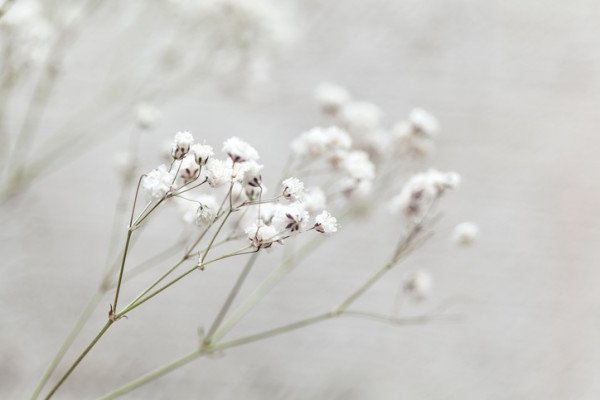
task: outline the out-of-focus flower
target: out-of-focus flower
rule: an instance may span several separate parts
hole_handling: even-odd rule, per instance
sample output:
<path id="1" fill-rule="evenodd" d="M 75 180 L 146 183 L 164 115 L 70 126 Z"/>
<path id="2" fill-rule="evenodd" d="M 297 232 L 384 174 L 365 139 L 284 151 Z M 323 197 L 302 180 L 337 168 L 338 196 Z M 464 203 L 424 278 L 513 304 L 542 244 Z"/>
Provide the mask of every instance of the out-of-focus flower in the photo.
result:
<path id="1" fill-rule="evenodd" d="M 154 106 L 148 103 L 139 103 L 135 108 L 135 116 L 136 122 L 141 129 L 152 129 L 159 123 L 162 116 L 161 112 Z"/>
<path id="2" fill-rule="evenodd" d="M 194 199 L 198 201 L 198 205 L 196 215 L 196 223 L 199 225 L 207 225 L 213 222 L 217 216 L 218 206 L 217 201 L 213 195 L 200 194 Z"/>
<path id="3" fill-rule="evenodd" d="M 210 186 L 214 188 L 220 187 L 226 183 L 230 182 L 232 173 L 231 167 L 227 162 L 213 158 L 210 158 L 206 165 L 206 172 L 207 180 Z"/>
<path id="4" fill-rule="evenodd" d="M 472 222 L 464 222 L 457 225 L 454 229 L 452 233 L 452 240 L 458 245 L 464 246 L 473 244 L 477 239 L 479 235 L 479 229 L 478 225 Z"/>
<path id="5" fill-rule="evenodd" d="M 179 176 L 183 179 L 184 183 L 190 182 L 198 178 L 199 170 L 199 166 L 196 162 L 194 155 L 188 155 L 181 161 L 181 165 L 179 169 Z"/>
<path id="6" fill-rule="evenodd" d="M 340 123 L 352 133 L 361 134 L 377 130 L 380 126 L 383 115 L 382 110 L 374 103 L 360 101 L 362 102 L 351 102 L 344 106 L 339 114 Z"/>
<path id="7" fill-rule="evenodd" d="M 306 159 L 314 159 L 323 155 L 327 152 L 332 152 L 338 150 L 346 150 L 351 147 L 352 141 L 348 133 L 337 127 L 333 126 L 327 128 L 315 127 L 303 133 L 291 143 L 291 149 L 295 156 Z"/>
<path id="8" fill-rule="evenodd" d="M 315 98 L 322 111 L 328 114 L 336 115 L 342 107 L 346 105 L 351 99 L 350 93 L 344 88 L 338 85 L 326 82 L 319 84 L 315 90 Z"/>
<path id="9" fill-rule="evenodd" d="M 390 205 L 390 211 L 393 213 L 401 212 L 407 217 L 417 219 L 423 216 L 438 198 L 448 189 L 454 189 L 460 184 L 460 176 L 453 172 L 443 173 L 431 168 L 429 171 L 415 175 L 405 184 L 400 193 L 391 200 Z"/>
<path id="10" fill-rule="evenodd" d="M 326 206 L 326 197 L 323 191 L 318 187 L 312 187 L 305 190 L 305 194 L 302 200 L 302 202 L 305 208 L 309 213 L 314 214 L 319 212 L 323 210 Z"/>
<path id="11" fill-rule="evenodd" d="M 437 119 L 431 114 L 425 110 L 420 108 L 414 108 L 409 114 L 409 121 L 416 131 L 424 135 L 429 136 L 433 136 L 437 134 L 439 130 L 439 124 Z"/>
<path id="12" fill-rule="evenodd" d="M 404 291 L 413 299 L 419 301 L 424 300 L 431 295 L 433 287 L 433 280 L 431 276 L 428 272 L 421 270 L 417 270 L 410 274 L 405 281 L 403 287 Z"/>

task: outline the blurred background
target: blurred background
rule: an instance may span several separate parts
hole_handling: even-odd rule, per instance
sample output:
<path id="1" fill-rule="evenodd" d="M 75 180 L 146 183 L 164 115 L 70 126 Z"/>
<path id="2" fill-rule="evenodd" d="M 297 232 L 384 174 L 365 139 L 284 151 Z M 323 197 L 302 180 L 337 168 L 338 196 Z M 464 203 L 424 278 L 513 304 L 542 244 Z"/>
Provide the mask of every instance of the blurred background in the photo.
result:
<path id="1" fill-rule="evenodd" d="M 383 108 L 387 125 L 400 121 L 417 105 L 431 111 L 442 123 L 436 153 L 423 165 L 460 172 L 464 181 L 459 191 L 443 199 L 444 219 L 436 229 L 436 235 L 361 300 L 361 308 L 388 312 L 405 272 L 422 267 L 434 275 L 434 294 L 423 304 L 403 304 L 402 313 L 414 315 L 450 304 L 460 320 L 396 327 L 355 319 L 337 319 L 265 341 L 229 350 L 217 357 L 198 360 L 125 396 L 130 399 L 324 399 L 597 399 L 600 395 L 599 260 L 596 249 L 600 241 L 600 139 L 600 4 L 594 1 L 357 1 L 329 2 L 311 1 L 262 3 L 260 25 L 271 24 L 250 39 L 257 47 L 233 56 L 212 51 L 213 35 L 237 17 L 227 14 L 220 20 L 209 13 L 194 21 L 182 4 L 71 2 L 63 11 L 40 9 L 41 16 L 68 29 L 66 39 L 48 29 L 38 35 L 60 45 L 41 50 L 62 60 L 44 108 L 33 108 L 36 136 L 24 139 L 29 165 L 43 172 L 3 200 L 0 210 L 0 321 L 0 398 L 26 398 L 98 284 L 106 264 L 116 256 L 110 233 L 122 185 L 114 167 L 115 155 L 127 149 L 135 130 L 133 108 L 138 101 L 151 101 L 163 115 L 156 127 L 138 135 L 140 172 L 154 168 L 175 131 L 188 130 L 217 149 L 223 140 L 236 134 L 254 145 L 261 155 L 265 180 L 273 187 L 285 163 L 290 141 L 303 131 L 326 122 L 316 107 L 312 90 L 323 80 L 346 86 L 356 97 L 374 102 Z M 232 262 L 194 276 L 114 328 L 86 358 L 56 398 L 92 399 L 162 364 L 191 351 L 198 344 L 197 329 L 209 325 L 242 265 Z M 399 229 L 384 209 L 376 209 L 368 220 L 346 226 L 293 272 L 231 333 L 233 337 L 273 327 L 332 308 L 387 258 Z M 53 73 L 29 59 L 11 66 L 20 83 L 2 92 L 2 140 L 23 129 L 22 115 L 27 112 L 39 73 Z M 147 227 L 131 253 L 131 263 L 147 258 L 155 248 L 170 246 L 179 237 L 182 223 L 167 209 Z M 72 360 L 105 322 L 110 300 L 108 296 L 98 307 L 59 371 Z M 449 238 L 453 226 L 466 220 L 478 223 L 482 235 L 471 249 L 456 248 Z M 248 294 L 281 259 L 281 253 L 263 254 L 241 293 Z M 125 292 L 128 297 L 152 277 L 143 277 Z M 17 0 L 1 19 L 20 10 Z M 4 170 L 5 182 L 22 182 L 12 176 Z M 4 52 L 3 68 L 12 62 Z M 182 45 L 172 51 L 169 40 Z M 126 221 L 118 225 L 124 235 Z M 130 202 L 133 188 L 124 197 Z"/>

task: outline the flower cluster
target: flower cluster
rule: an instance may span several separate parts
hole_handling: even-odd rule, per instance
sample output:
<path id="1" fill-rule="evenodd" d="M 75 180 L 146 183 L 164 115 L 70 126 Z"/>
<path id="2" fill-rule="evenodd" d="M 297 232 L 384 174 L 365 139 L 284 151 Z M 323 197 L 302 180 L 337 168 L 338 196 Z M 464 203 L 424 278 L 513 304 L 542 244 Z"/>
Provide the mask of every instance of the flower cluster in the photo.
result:
<path id="1" fill-rule="evenodd" d="M 228 208 L 231 213 L 238 213 L 239 217 L 234 219 L 234 226 L 246 236 L 251 246 L 257 249 L 270 249 L 274 243 L 283 243 L 287 239 L 300 233 L 312 230 L 327 235 L 337 232 L 337 219 L 324 209 L 326 204 L 325 196 L 321 188 L 315 187 L 305 190 L 304 183 L 297 178 L 291 177 L 284 180 L 281 185 L 281 190 L 275 198 L 265 199 L 266 189 L 262 181 L 263 165 L 258 164 L 259 155 L 256 149 L 246 142 L 237 137 L 228 138 L 221 148 L 227 158 L 221 159 L 215 158 L 212 146 L 195 143 L 191 132 L 176 132 L 171 148 L 172 162 L 170 166 L 162 165 L 145 175 L 142 181 L 142 189 L 148 194 L 151 201 L 164 200 L 173 198 L 185 221 L 201 226 L 208 226 L 215 222 Z M 202 193 L 198 188 L 205 183 L 208 188 Z M 223 199 L 219 207 L 217 199 L 220 195 Z"/>

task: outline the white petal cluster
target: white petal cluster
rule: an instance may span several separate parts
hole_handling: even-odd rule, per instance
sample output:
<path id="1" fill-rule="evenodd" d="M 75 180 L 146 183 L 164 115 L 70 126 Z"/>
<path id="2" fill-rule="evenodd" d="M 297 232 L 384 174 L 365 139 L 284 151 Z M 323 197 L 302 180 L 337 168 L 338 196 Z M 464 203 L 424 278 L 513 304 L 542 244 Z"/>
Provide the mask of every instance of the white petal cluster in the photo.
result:
<path id="1" fill-rule="evenodd" d="M 199 175 L 199 171 L 200 167 L 196 162 L 194 155 L 187 155 L 181 162 L 179 169 L 179 176 L 183 181 L 184 183 L 188 183 L 197 179 Z"/>
<path id="2" fill-rule="evenodd" d="M 454 242 L 458 245 L 465 246 L 473 244 L 477 239 L 479 235 L 479 229 L 478 225 L 472 222 L 464 222 L 455 226 L 455 227 L 452 233 L 452 238 Z"/>
<path id="3" fill-rule="evenodd" d="M 328 211 L 324 211 L 320 214 L 315 217 L 315 223 L 314 227 L 316 231 L 328 235 L 337 232 L 338 226 L 337 219 L 331 215 Z"/>
<path id="4" fill-rule="evenodd" d="M 214 152 L 212 146 L 197 143 L 190 147 L 190 151 L 193 155 L 197 164 L 199 165 L 203 165 L 207 162 L 210 157 L 214 156 Z"/>
<path id="5" fill-rule="evenodd" d="M 342 126 L 343 126 L 351 132 L 358 134 L 364 134 L 376 130 L 380 127 L 383 115 L 382 110 L 376 105 L 369 102 L 358 101 L 354 102 L 351 102 L 344 106 L 339 115 L 339 119 Z"/>
<path id="6" fill-rule="evenodd" d="M 306 211 L 301 203 L 296 202 L 288 205 L 279 205 L 275 210 L 272 222 L 273 226 L 277 229 L 278 232 L 285 232 L 289 234 L 294 234 L 305 230 L 307 226 L 310 217 L 307 211 Z"/>
<path id="7" fill-rule="evenodd" d="M 341 164 L 342 169 L 352 178 L 358 180 L 371 180 L 375 178 L 375 165 L 371 162 L 368 154 L 363 151 L 351 151 L 343 154 Z"/>
<path id="8" fill-rule="evenodd" d="M 187 131 L 181 131 L 176 133 L 171 147 L 171 156 L 176 160 L 180 160 L 184 158 L 187 154 L 189 152 L 190 148 L 194 141 L 194 139 L 191 133 Z"/>
<path id="9" fill-rule="evenodd" d="M 295 156 L 302 159 L 315 159 L 324 155 L 329 152 L 333 152 L 339 150 L 347 150 L 352 146 L 352 141 L 348 133 L 337 127 L 333 126 L 326 128 L 316 127 L 303 133 L 291 143 L 291 149 Z"/>
<path id="10" fill-rule="evenodd" d="M 153 129 L 159 122 L 162 116 L 161 112 L 154 106 L 148 103 L 138 103 L 135 108 L 135 119 L 138 126 L 142 129 Z"/>
<path id="11" fill-rule="evenodd" d="M 244 163 L 244 177 L 243 179 L 244 183 L 252 188 L 258 188 L 262 186 L 262 171 L 264 167 L 263 165 L 258 163 L 254 161 L 248 161 Z M 264 187 L 263 192 L 264 194 Z"/>
<path id="12" fill-rule="evenodd" d="M 430 168 L 429 171 L 415 175 L 405 184 L 400 193 L 391 200 L 390 205 L 390 211 L 393 213 L 401 212 L 406 217 L 417 219 L 423 216 L 440 196 L 447 190 L 457 188 L 460 182 L 460 177 L 457 173 L 451 172 L 444 173 Z"/>
<path id="13" fill-rule="evenodd" d="M 325 193 L 318 187 L 312 187 L 305 190 L 305 194 L 302 200 L 305 210 L 314 215 L 315 214 L 322 211 L 326 206 L 327 201 Z"/>
<path id="14" fill-rule="evenodd" d="M 231 137 L 224 142 L 222 150 L 225 153 L 230 157 L 233 162 L 256 161 L 260 158 L 259 157 L 258 152 L 251 145 L 237 137 Z"/>
<path id="15" fill-rule="evenodd" d="M 438 133 L 439 129 L 439 124 L 437 119 L 431 114 L 425 110 L 420 108 L 414 108 L 409 114 L 409 121 L 415 131 L 420 133 L 426 136 L 434 136 Z"/>
<path id="16" fill-rule="evenodd" d="M 260 224 L 253 224 L 246 228 L 245 232 L 252 246 L 258 249 L 264 248 L 269 249 L 275 242 L 279 242 L 278 238 L 277 240 L 278 233 L 275 227 L 271 225 L 267 225 L 261 222 Z"/>
<path id="17" fill-rule="evenodd" d="M 174 181 L 174 174 L 167 169 L 166 165 L 162 165 L 147 174 L 142 181 L 142 188 L 152 199 L 159 199 L 166 195 L 171 189 L 172 182 Z"/>
<path id="18" fill-rule="evenodd" d="M 417 270 L 410 274 L 406 279 L 403 286 L 405 293 L 409 295 L 413 299 L 419 301 L 424 300 L 431 295 L 433 287 L 433 280 L 431 276 L 428 272 L 421 270 Z"/>
<path id="19" fill-rule="evenodd" d="M 434 149 L 433 137 L 439 132 L 439 124 L 436 118 L 423 109 L 418 108 L 411 111 L 409 115 L 408 121 L 398 123 L 392 130 L 392 138 L 394 146 L 399 153 L 413 155 L 421 157 L 430 155 Z"/>
<path id="20" fill-rule="evenodd" d="M 338 85 L 331 83 L 325 82 L 320 84 L 319 84 L 315 90 L 315 98 L 322 111 L 328 114 L 335 115 L 342 109 L 342 107 L 349 103 L 351 99 L 351 96 L 347 89 Z"/>
<path id="21" fill-rule="evenodd" d="M 213 222 L 217 216 L 218 206 L 217 201 L 213 195 L 199 194 L 195 199 L 198 203 L 195 220 L 198 225 L 207 225 Z"/>
<path id="22" fill-rule="evenodd" d="M 233 172 L 231 166 L 227 161 L 224 161 L 217 159 L 212 158 L 208 160 L 205 168 L 207 181 L 212 188 L 216 188 L 230 182 Z"/>
<path id="23" fill-rule="evenodd" d="M 302 200 L 305 194 L 304 189 L 304 183 L 298 179 L 293 177 L 290 177 L 282 182 L 283 192 L 282 194 L 285 199 L 292 202 Z"/>

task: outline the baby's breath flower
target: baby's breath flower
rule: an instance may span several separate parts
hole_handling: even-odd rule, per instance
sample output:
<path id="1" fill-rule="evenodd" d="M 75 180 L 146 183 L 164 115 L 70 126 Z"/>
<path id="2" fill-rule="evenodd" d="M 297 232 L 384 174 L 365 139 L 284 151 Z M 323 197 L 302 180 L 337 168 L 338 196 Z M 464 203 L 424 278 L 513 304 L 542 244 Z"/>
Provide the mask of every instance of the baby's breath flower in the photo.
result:
<path id="1" fill-rule="evenodd" d="M 315 217 L 315 223 L 314 227 L 316 231 L 328 235 L 337 232 L 338 226 L 336 218 L 331 215 L 328 211 L 324 211 L 320 214 Z"/>
<path id="2" fill-rule="evenodd" d="M 309 219 L 309 214 L 305 210 L 301 203 L 296 202 L 288 205 L 280 205 L 276 208 L 273 220 L 273 226 L 275 226 L 279 232 L 286 231 L 292 233 L 296 233 L 305 230 Z"/>
<path id="3" fill-rule="evenodd" d="M 418 218 L 422 216 L 434 202 L 437 199 L 448 189 L 455 189 L 458 185 L 460 181 L 460 176 L 453 172 L 443 173 L 433 169 L 428 171 L 414 175 L 402 189 L 400 193 L 391 200 L 390 205 L 390 211 L 393 213 L 400 211 L 407 217 Z"/>
<path id="4" fill-rule="evenodd" d="M 367 153 L 363 151 L 350 151 L 352 152 L 347 152 L 342 156 L 341 165 L 344 170 L 353 178 L 359 180 L 372 180 L 375 176 L 375 165 L 371 162 Z"/>
<path id="5" fill-rule="evenodd" d="M 432 291 L 433 287 L 433 281 L 431 275 L 427 272 L 422 270 L 418 270 L 410 274 L 405 281 L 403 287 L 405 292 L 415 300 L 421 301 L 429 297 Z"/>
<path id="6" fill-rule="evenodd" d="M 376 130 L 379 128 L 383 115 L 383 113 L 377 105 L 369 102 L 350 102 L 342 108 L 339 117 L 342 125 L 352 132 L 361 134 Z"/>
<path id="7" fill-rule="evenodd" d="M 464 246 L 473 244 L 477 239 L 479 235 L 479 229 L 478 225 L 472 222 L 464 222 L 457 225 L 456 226 L 453 231 L 452 236 L 453 241 L 458 245 Z"/>
<path id="8" fill-rule="evenodd" d="M 188 155 L 181 161 L 181 165 L 179 169 L 179 176 L 183 179 L 184 183 L 187 183 L 197 179 L 199 172 L 199 165 L 197 164 L 193 155 Z"/>
<path id="9" fill-rule="evenodd" d="M 162 116 L 161 112 L 157 108 L 152 105 L 148 103 L 139 103 L 135 108 L 135 118 L 138 125 L 141 129 L 153 129 L 157 125 L 160 120 Z"/>
<path id="10" fill-rule="evenodd" d="M 347 177 L 339 180 L 336 186 L 338 191 L 344 195 L 348 199 L 354 201 L 358 201 L 363 200 L 369 197 L 373 190 L 373 184 L 371 180 L 360 180 L 352 178 Z"/>
<path id="11" fill-rule="evenodd" d="M 290 201 L 297 201 L 302 199 L 304 195 L 304 186 L 303 182 L 296 178 L 290 177 L 282 182 L 283 190 L 283 197 Z"/>
<path id="12" fill-rule="evenodd" d="M 226 161 L 219 160 L 214 158 L 210 158 L 206 165 L 206 174 L 208 183 L 211 187 L 216 188 L 221 186 L 231 181 L 232 170 Z"/>
<path id="13" fill-rule="evenodd" d="M 187 155 L 194 140 L 192 134 L 187 131 L 180 131 L 175 134 L 174 140 L 171 147 L 171 156 L 176 160 L 181 160 Z"/>
<path id="14" fill-rule="evenodd" d="M 197 195 L 195 199 L 199 202 L 198 204 L 195 221 L 199 225 L 207 225 L 213 222 L 217 215 L 218 207 L 218 203 L 214 196 L 205 194 Z"/>
<path id="15" fill-rule="evenodd" d="M 193 155 L 198 165 L 205 165 L 208 159 L 214 155 L 213 148 L 210 146 L 197 143 L 190 147 L 190 151 Z"/>
<path id="16" fill-rule="evenodd" d="M 245 170 L 243 179 L 244 183 L 254 188 L 259 188 L 262 183 L 262 179 L 261 172 L 264 166 L 252 160 L 245 162 L 244 163 Z"/>
<path id="17" fill-rule="evenodd" d="M 306 189 L 304 197 L 302 201 L 305 208 L 309 213 L 314 214 L 323 210 L 326 206 L 326 197 L 323 191 L 318 187 L 313 187 Z"/>
<path id="18" fill-rule="evenodd" d="M 346 150 L 350 148 L 352 144 L 352 140 L 348 134 L 338 127 L 333 126 L 328 128 L 315 127 L 303 133 L 291 143 L 291 147 L 292 151 L 297 157 L 309 159 L 314 159 L 319 157 L 327 152 L 339 150 Z"/>
<path id="19" fill-rule="evenodd" d="M 437 134 L 439 130 L 439 124 L 436 118 L 432 115 L 423 109 L 419 108 L 415 108 L 410 112 L 409 117 L 409 121 L 413 127 L 415 131 L 423 135 L 428 136 L 433 136 Z"/>
<path id="20" fill-rule="evenodd" d="M 261 222 L 258 226 L 256 223 L 246 228 L 245 232 L 252 246 L 258 249 L 264 248 L 268 249 L 276 242 L 281 242 L 277 239 L 278 233 L 275 227 L 271 225 L 266 225 Z"/>
<path id="21" fill-rule="evenodd" d="M 225 153 L 230 157 L 233 162 L 256 161 L 259 159 L 258 153 L 251 145 L 237 137 L 231 137 L 224 142 L 222 150 Z"/>
<path id="22" fill-rule="evenodd" d="M 174 174 L 168 171 L 168 169 L 165 165 L 161 165 L 146 175 L 142 181 L 142 189 L 147 192 L 151 198 L 156 199 L 161 198 L 167 194 L 171 190 L 171 186 L 174 179 Z"/>
<path id="23" fill-rule="evenodd" d="M 420 134 L 416 131 L 410 123 L 406 122 L 401 122 L 396 124 L 392 130 L 391 135 L 396 151 L 402 154 L 409 154 L 421 157 L 428 156 L 434 152 L 434 144 L 431 137 Z"/>
<path id="24" fill-rule="evenodd" d="M 351 95 L 346 89 L 338 85 L 326 82 L 319 84 L 315 90 L 315 98 L 319 106 L 325 113 L 333 115 L 337 114 L 340 109 L 351 100 Z"/>

